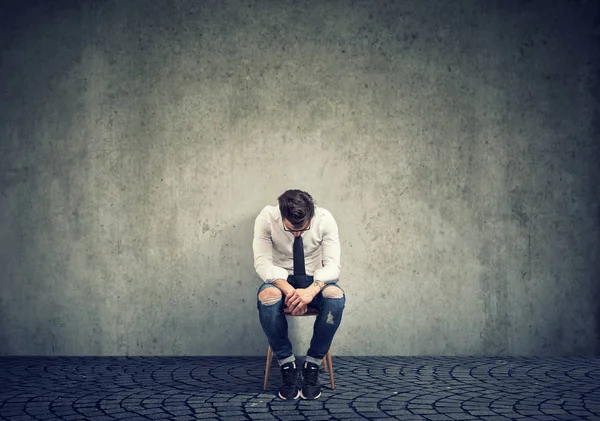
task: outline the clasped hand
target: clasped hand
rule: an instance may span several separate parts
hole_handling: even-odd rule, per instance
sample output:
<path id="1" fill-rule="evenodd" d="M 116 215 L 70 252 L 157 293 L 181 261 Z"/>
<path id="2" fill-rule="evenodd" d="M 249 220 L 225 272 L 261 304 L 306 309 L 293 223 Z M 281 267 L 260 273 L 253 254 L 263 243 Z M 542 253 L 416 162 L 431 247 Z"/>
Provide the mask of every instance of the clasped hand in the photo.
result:
<path id="1" fill-rule="evenodd" d="M 301 315 L 307 312 L 307 305 L 312 301 L 314 297 L 313 293 L 309 290 L 304 288 L 296 289 L 286 296 L 285 303 L 289 307 L 291 315 Z"/>

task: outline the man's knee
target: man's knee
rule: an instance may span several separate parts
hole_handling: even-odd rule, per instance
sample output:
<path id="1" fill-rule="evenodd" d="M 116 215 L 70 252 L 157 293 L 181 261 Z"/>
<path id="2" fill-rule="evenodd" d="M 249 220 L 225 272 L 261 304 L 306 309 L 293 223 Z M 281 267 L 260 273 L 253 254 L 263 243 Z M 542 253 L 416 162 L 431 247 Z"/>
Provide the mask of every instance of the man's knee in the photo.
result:
<path id="1" fill-rule="evenodd" d="M 282 293 L 278 288 L 274 287 L 268 287 L 261 291 L 258 296 L 259 301 L 264 305 L 269 306 L 275 305 L 281 301 L 282 297 Z"/>
<path id="2" fill-rule="evenodd" d="M 344 293 L 342 289 L 337 286 L 333 285 L 329 285 L 324 288 L 322 292 L 324 298 L 328 298 L 339 299 L 344 297 Z"/>

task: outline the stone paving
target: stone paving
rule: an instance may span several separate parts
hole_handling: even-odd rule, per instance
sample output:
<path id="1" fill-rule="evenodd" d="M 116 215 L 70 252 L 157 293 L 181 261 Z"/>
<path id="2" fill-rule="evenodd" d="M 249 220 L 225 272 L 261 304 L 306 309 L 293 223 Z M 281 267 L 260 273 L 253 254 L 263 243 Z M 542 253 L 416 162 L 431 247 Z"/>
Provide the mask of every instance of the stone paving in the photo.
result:
<path id="1" fill-rule="evenodd" d="M 278 366 L 274 363 L 268 392 L 262 392 L 264 358 L 251 357 L 0 357 L 0 419 L 13 421 L 30 420 L 95 420 L 269 420 L 408 420 L 474 420 L 497 421 L 513 419 L 542 421 L 559 420 L 600 420 L 600 358 L 478 358 L 444 357 L 334 357 L 336 388 L 331 391 L 326 373 L 320 375 L 324 387 L 322 397 L 315 401 L 282 401 L 274 396 L 281 379 Z"/>

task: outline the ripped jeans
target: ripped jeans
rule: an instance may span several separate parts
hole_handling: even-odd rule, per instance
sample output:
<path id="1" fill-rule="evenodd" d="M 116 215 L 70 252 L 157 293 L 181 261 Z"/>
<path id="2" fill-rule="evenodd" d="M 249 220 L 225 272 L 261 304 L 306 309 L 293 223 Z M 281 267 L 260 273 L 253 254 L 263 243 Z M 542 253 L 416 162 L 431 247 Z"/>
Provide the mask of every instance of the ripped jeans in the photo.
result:
<path id="1" fill-rule="evenodd" d="M 307 306 L 319 310 L 313 328 L 313 334 L 307 354 L 307 360 L 314 362 L 320 362 L 328 352 L 335 334 L 340 324 L 345 303 L 345 296 L 342 289 L 334 283 L 326 285 Z M 271 300 L 265 305 L 257 297 L 257 304 L 260 322 L 270 345 L 276 357 L 280 364 L 294 360 L 292 346 L 288 336 L 288 323 L 284 313 L 285 303 L 285 295 L 282 294 L 281 299 Z M 295 288 L 304 288 L 313 283 L 313 276 L 306 276 L 303 285 L 297 285 L 294 276 L 290 275 L 287 280 Z M 267 288 L 278 288 L 274 285 L 265 283 L 258 290 L 257 295 Z M 338 290 L 330 290 L 333 288 Z"/>

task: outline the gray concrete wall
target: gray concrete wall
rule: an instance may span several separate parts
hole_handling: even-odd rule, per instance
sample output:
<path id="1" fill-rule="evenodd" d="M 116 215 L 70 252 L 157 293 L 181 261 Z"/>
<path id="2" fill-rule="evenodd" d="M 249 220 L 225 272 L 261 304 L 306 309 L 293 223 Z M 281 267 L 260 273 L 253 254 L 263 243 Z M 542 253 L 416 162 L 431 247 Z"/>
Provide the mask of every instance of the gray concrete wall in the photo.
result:
<path id="1" fill-rule="evenodd" d="M 253 270 L 251 244 L 253 221 L 260 209 L 289 187 L 307 190 L 338 219 L 342 244 L 342 285 L 347 293 L 347 310 L 331 351 L 338 355 L 596 355 L 600 349 L 598 159 L 598 8 L 595 1 L 459 2 L 430 1 L 388 2 L 148 1 L 73 1 L 61 7 L 40 2 L 5 2 L 2 11 L 0 78 L 0 354 L 92 355 L 265 355 L 266 341 L 258 323 L 255 296 L 260 280 Z M 311 324 L 293 322 L 298 355 L 305 354 Z"/>

